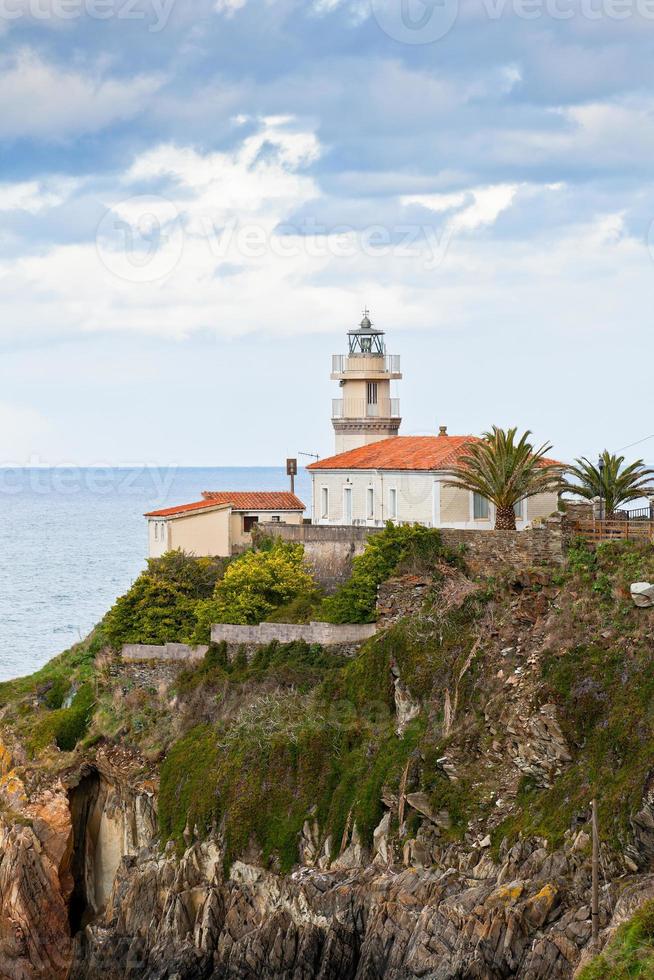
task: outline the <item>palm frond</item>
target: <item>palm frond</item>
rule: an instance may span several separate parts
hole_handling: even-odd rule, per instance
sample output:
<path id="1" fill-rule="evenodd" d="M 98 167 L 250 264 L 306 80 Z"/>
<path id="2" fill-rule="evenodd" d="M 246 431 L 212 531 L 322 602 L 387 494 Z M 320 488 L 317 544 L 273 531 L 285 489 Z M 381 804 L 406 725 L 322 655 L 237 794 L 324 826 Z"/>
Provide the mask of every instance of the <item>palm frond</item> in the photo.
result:
<path id="1" fill-rule="evenodd" d="M 603 463 L 603 468 L 584 457 L 575 460 L 575 465 L 569 467 L 566 472 L 566 478 L 562 486 L 562 490 L 590 500 L 602 497 L 608 514 L 613 513 L 626 503 L 654 493 L 654 469 L 646 467 L 642 458 L 624 466 L 624 456 L 613 455 L 606 450 L 600 456 Z"/>
<path id="2" fill-rule="evenodd" d="M 547 443 L 535 448 L 530 441 L 531 432 L 527 430 L 517 440 L 517 427 L 504 430 L 494 425 L 491 430 L 484 433 L 482 441 L 470 444 L 455 466 L 448 471 L 447 485 L 456 486 L 479 494 L 493 503 L 499 509 L 512 508 L 522 500 L 559 489 L 561 479 L 561 471 L 559 465 L 548 462 L 545 455 L 552 449 L 551 444 Z"/>

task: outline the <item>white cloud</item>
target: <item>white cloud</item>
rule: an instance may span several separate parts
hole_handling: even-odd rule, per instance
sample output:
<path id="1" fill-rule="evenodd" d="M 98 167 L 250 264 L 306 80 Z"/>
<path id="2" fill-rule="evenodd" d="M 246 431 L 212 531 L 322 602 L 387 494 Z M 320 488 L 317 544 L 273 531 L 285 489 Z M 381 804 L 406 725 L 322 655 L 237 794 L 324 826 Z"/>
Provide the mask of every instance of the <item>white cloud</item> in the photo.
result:
<path id="1" fill-rule="evenodd" d="M 236 11 L 243 8 L 246 4 L 248 0 L 216 0 L 215 7 L 216 12 L 221 13 L 225 13 L 228 18 L 234 15 Z"/>
<path id="2" fill-rule="evenodd" d="M 65 201 L 80 183 L 71 179 L 54 179 L 44 181 L 33 181 L 14 183 L 0 183 L 0 212 L 23 211 L 33 215 L 60 205 Z"/>
<path id="3" fill-rule="evenodd" d="M 86 132 L 95 132 L 118 120 L 133 117 L 142 111 L 162 84 L 162 77 L 152 75 L 141 75 L 125 80 L 108 77 L 84 75 L 78 72 L 57 67 L 44 61 L 37 53 L 29 49 L 24 49 L 0 60 L 0 137 L 7 138 L 29 137 L 51 139 L 62 139 Z"/>
<path id="4" fill-rule="evenodd" d="M 162 145 L 137 157 L 104 195 L 106 241 L 58 245 L 41 253 L 0 259 L 0 284 L 4 305 L 4 336 L 126 332 L 177 339 L 205 331 L 232 338 L 260 331 L 271 337 L 334 330 L 334 324 L 350 322 L 353 304 L 369 301 L 396 327 L 461 326 L 485 318 L 489 324 L 508 322 L 518 309 L 534 330 L 591 330 L 598 306 L 611 323 L 617 295 L 642 298 L 650 288 L 652 264 L 646 249 L 629 235 L 621 213 L 606 211 L 589 222 L 534 229 L 526 236 L 499 239 L 492 230 L 498 218 L 520 202 L 522 227 L 532 205 L 537 213 L 568 191 L 565 185 L 504 183 L 464 189 L 453 193 L 400 195 L 399 220 L 406 216 L 403 208 L 419 205 L 440 216 L 447 233 L 441 255 L 428 234 L 413 243 L 411 252 L 369 246 L 359 233 L 279 232 L 298 211 L 310 215 L 312 202 L 321 203 L 320 188 L 308 171 L 323 151 L 314 133 L 283 116 L 264 120 L 230 152 L 210 153 L 186 146 Z M 40 206 L 44 189 L 29 183 L 4 189 L 5 201 Z M 157 278 L 147 276 L 151 250 L 156 257 Z M 553 324 L 543 322 L 543 309 L 549 308 Z M 584 299 L 592 283 L 593 305 Z"/>
<path id="5" fill-rule="evenodd" d="M 479 188 L 473 188 L 465 192 L 446 194 L 409 195 L 401 198 L 401 203 L 405 205 L 416 204 L 438 213 L 442 212 L 455 211 L 447 223 L 446 227 L 450 233 L 475 230 L 483 226 L 492 225 L 501 213 L 510 207 L 519 188 L 518 184 L 502 184 Z"/>

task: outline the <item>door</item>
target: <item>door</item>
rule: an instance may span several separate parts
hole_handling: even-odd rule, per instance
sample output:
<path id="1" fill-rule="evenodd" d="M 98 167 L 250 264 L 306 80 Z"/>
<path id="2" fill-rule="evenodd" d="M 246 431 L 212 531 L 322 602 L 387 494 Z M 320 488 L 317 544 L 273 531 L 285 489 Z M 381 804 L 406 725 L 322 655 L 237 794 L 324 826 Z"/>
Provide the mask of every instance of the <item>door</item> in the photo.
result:
<path id="1" fill-rule="evenodd" d="M 344 490 L 343 504 L 344 524 L 348 525 L 352 525 L 352 488 L 346 487 Z"/>

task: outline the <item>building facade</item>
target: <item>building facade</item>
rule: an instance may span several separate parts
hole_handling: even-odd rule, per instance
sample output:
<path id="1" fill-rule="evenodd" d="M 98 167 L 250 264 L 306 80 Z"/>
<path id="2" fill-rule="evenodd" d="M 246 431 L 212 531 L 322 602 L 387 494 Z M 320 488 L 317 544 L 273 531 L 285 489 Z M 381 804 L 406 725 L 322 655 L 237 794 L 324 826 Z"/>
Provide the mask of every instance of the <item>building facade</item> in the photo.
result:
<path id="1" fill-rule="evenodd" d="M 448 472 L 476 436 L 448 436 L 444 428 L 438 436 L 397 437 L 331 457 L 310 465 L 313 487 L 313 522 L 325 525 L 356 525 L 378 527 L 389 521 L 400 523 L 419 523 L 431 527 L 488 530 L 494 528 L 495 518 L 494 506 L 484 498 L 451 484 Z M 555 492 L 523 500 L 516 510 L 516 527 L 521 530 L 536 519 L 546 518 L 557 510 L 558 498 Z"/>
<path id="2" fill-rule="evenodd" d="M 336 454 L 398 435 L 401 422 L 399 398 L 393 396 L 391 383 L 401 378 L 399 355 L 387 355 L 383 332 L 374 327 L 366 311 L 359 327 L 348 332 L 348 353 L 333 355 L 331 379 L 340 382 L 340 397 L 332 401 L 332 421 L 335 434 L 335 444 Z"/>
<path id="3" fill-rule="evenodd" d="M 197 557 L 229 557 L 252 544 L 252 529 L 259 523 L 302 524 L 305 504 L 293 494 L 284 492 L 226 492 L 204 491 L 202 500 L 145 514 L 148 524 L 148 554 L 152 559 L 172 550 L 180 550 Z"/>

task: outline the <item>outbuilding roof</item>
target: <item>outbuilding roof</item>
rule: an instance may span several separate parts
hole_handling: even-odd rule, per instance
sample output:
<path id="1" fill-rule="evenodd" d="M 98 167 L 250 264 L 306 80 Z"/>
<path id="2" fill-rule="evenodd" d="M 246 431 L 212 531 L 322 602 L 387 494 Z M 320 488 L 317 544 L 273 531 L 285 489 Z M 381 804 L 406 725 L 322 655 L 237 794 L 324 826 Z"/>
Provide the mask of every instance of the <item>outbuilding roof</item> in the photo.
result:
<path id="1" fill-rule="evenodd" d="M 202 495 L 204 499 L 200 501 L 179 505 L 147 513 L 143 516 L 150 518 L 162 518 L 178 516 L 197 511 L 217 509 L 223 506 L 229 506 L 238 511 L 305 511 L 305 505 L 297 496 L 288 492 L 242 492 L 220 491 L 204 491 Z"/>
<path id="2" fill-rule="evenodd" d="M 220 491 L 205 491 L 201 494 L 205 500 L 217 503 L 229 503 L 237 510 L 305 511 L 305 505 L 295 494 L 288 492 L 242 492 Z"/>
<path id="3" fill-rule="evenodd" d="M 477 436 L 469 435 L 459 436 L 442 434 L 437 436 L 396 436 L 354 449 L 310 464 L 307 468 L 312 471 L 321 470 L 375 470 L 442 471 L 454 466 L 465 453 L 466 447 L 473 443 L 481 441 Z M 544 460 L 543 463 L 557 463 L 553 459 Z"/>

